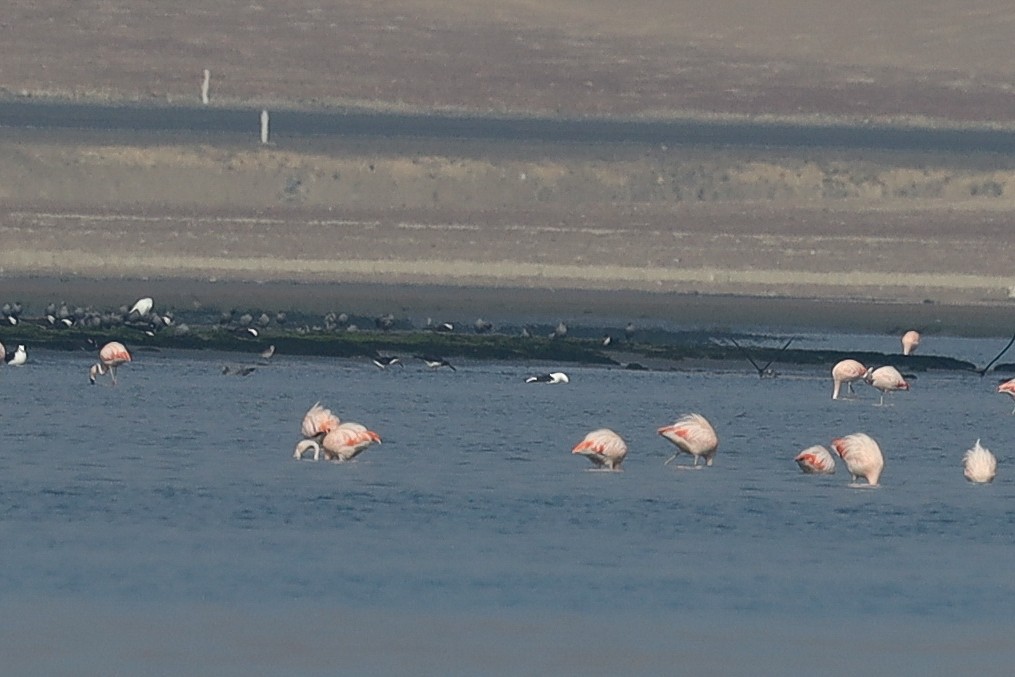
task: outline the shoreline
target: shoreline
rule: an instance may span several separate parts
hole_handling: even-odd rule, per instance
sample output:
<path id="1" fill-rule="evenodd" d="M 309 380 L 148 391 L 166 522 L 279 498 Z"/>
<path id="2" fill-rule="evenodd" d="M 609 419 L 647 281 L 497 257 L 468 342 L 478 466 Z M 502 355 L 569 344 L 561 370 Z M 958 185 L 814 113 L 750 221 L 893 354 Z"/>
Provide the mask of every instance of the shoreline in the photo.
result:
<path id="1" fill-rule="evenodd" d="M 435 322 L 453 322 L 469 328 L 479 317 L 498 325 L 553 324 L 563 320 L 572 326 L 598 329 L 635 322 L 640 327 L 673 331 L 704 330 L 789 332 L 794 331 L 893 334 L 913 327 L 928 335 L 993 338 L 1009 337 L 1015 329 L 1015 303 L 950 304 L 811 297 L 689 294 L 666 292 L 508 286 L 476 286 L 284 281 L 213 281 L 193 279 L 106 279 L 75 277 L 5 276 L 0 283 L 0 303 L 23 302 L 26 316 L 39 315 L 48 302 L 113 309 L 132 304 L 140 297 L 153 296 L 157 309 L 183 312 L 282 311 L 312 315 L 333 312 L 372 318 L 390 314 L 422 327 L 428 318 Z"/>

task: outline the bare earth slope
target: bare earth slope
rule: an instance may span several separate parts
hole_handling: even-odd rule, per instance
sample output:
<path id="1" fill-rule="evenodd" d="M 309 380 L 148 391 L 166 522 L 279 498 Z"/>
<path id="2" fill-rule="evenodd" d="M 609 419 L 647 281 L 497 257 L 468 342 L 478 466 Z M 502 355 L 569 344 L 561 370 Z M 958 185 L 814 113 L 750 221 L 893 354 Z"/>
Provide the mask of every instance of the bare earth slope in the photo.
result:
<path id="1" fill-rule="evenodd" d="M 622 290 L 656 295 L 659 315 L 675 294 L 726 294 L 1007 306 L 1013 293 L 1011 218 L 1015 189 L 1015 161 L 1008 157 L 778 150 L 333 140 L 260 145 L 252 138 L 200 139 L 13 132 L 0 132 L 0 270 L 6 280 L 1 296 L 25 276 L 388 283 L 522 290 Z M 1015 62 L 1010 57 L 1015 7 L 1001 1 L 879 3 L 865 0 L 755 3 L 560 1 L 449 2 L 249 3 L 15 0 L 0 21 L 0 93 L 45 98 L 194 104 L 204 67 L 212 70 L 212 105 L 357 106 L 369 109 L 614 117 L 695 117 L 1010 126 L 1015 118 Z"/>

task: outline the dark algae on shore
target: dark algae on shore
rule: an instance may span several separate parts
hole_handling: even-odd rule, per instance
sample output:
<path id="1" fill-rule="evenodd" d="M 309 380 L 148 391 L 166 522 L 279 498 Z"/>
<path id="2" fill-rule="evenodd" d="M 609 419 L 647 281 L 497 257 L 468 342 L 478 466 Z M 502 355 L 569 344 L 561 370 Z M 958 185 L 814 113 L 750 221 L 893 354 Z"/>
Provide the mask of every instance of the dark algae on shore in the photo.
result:
<path id="1" fill-rule="evenodd" d="M 643 361 L 657 368 L 668 368 L 688 360 L 740 362 L 751 368 L 741 348 L 728 342 L 727 335 L 700 331 L 672 332 L 649 343 L 627 341 L 604 346 L 601 339 L 575 337 L 557 338 L 489 333 L 442 333 L 418 329 L 391 331 L 366 330 L 350 331 L 300 331 L 278 328 L 260 331 L 256 337 L 241 334 L 216 326 L 190 326 L 184 331 L 172 328 L 150 334 L 127 328 L 107 329 L 53 328 L 25 322 L 15 326 L 0 326 L 0 342 L 54 350 L 91 351 L 112 340 L 121 341 L 136 350 L 180 349 L 225 351 L 257 355 L 270 346 L 280 355 L 327 356 L 342 358 L 369 357 L 381 352 L 413 354 L 437 354 L 483 360 L 522 361 L 552 361 L 564 363 L 639 368 Z M 845 358 L 856 359 L 869 366 L 892 364 L 905 371 L 916 372 L 936 370 L 977 372 L 978 367 L 971 362 L 944 356 L 887 354 L 878 352 L 752 347 L 751 354 L 758 363 L 772 362 L 774 368 L 784 365 L 808 366 L 831 365 Z M 1011 365 L 999 364 L 996 371 L 1010 370 Z"/>

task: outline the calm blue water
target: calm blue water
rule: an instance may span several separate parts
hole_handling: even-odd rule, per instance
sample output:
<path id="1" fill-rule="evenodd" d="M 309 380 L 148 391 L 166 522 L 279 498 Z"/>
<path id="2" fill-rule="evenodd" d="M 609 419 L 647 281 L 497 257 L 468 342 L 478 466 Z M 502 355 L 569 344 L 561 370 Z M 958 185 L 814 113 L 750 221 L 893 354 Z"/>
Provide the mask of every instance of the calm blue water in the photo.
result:
<path id="1" fill-rule="evenodd" d="M 1015 428 L 1010 399 L 993 393 L 996 379 L 949 373 L 925 373 L 883 409 L 866 386 L 857 401 L 831 401 L 827 370 L 781 368 L 782 377 L 764 381 L 737 363 L 715 370 L 649 372 L 567 367 L 569 386 L 523 384 L 524 376 L 561 366 L 458 361 L 459 372 L 429 372 L 411 360 L 405 369 L 381 373 L 366 361 L 279 357 L 246 379 L 219 375 L 236 355 L 173 352 L 137 353 L 116 387 L 87 385 L 91 354 L 35 351 L 28 366 L 0 370 L 0 593 L 4 606 L 0 651 L 11 674 L 675 674 L 852 673 L 857 667 L 896 674 L 1010 674 L 1015 626 L 1015 581 L 1010 574 L 1015 528 L 1015 481 L 1007 463 Z M 347 465 L 291 459 L 303 412 L 317 400 L 381 433 L 385 443 Z M 791 459 L 801 448 L 860 430 L 878 439 L 887 459 L 880 489 L 853 489 L 843 468 L 830 477 L 802 476 Z M 717 428 L 722 443 L 714 467 L 699 472 L 663 465 L 671 449 L 654 429 L 688 410 L 705 414 Z M 594 472 L 569 450 L 588 430 L 610 426 L 627 439 L 631 451 L 622 473 Z M 999 477 L 991 486 L 973 486 L 962 478 L 961 455 L 978 438 L 1000 458 Z M 998 348 L 997 342 L 963 340 L 941 352 L 985 363 Z"/>

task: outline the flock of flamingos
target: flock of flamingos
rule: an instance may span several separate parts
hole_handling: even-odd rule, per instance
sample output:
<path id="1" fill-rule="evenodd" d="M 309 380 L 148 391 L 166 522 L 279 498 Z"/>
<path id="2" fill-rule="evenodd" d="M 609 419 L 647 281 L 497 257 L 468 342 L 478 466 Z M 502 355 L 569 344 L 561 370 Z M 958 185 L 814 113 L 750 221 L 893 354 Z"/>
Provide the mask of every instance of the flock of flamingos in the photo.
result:
<path id="1" fill-rule="evenodd" d="M 314 459 L 349 461 L 382 438 L 359 423 L 344 422 L 318 402 L 304 416 L 301 428 L 302 438 L 295 447 L 294 458 L 301 459 L 312 450 Z M 677 450 L 665 463 L 669 463 L 683 452 L 693 458 L 692 467 L 697 467 L 700 458 L 710 467 L 719 447 L 718 435 L 709 421 L 700 414 L 690 413 L 657 430 L 658 434 L 676 446 Z M 877 486 L 884 466 L 883 455 L 877 442 L 867 434 L 859 432 L 833 440 L 831 447 L 844 463 L 854 483 L 863 478 L 869 486 Z M 838 399 L 843 385 L 852 393 L 852 383 L 862 380 L 881 392 L 879 406 L 883 406 L 885 393 L 909 389 L 909 384 L 895 367 L 868 368 L 856 360 L 846 358 L 832 368 L 833 388 L 832 399 Z M 572 449 L 572 453 L 584 456 L 597 468 L 619 471 L 628 451 L 624 439 L 611 429 L 601 428 L 590 432 Z M 992 481 L 996 473 L 997 458 L 978 441 L 964 456 L 964 475 L 971 482 L 983 483 Z M 794 459 L 803 472 L 811 474 L 830 474 L 835 472 L 836 463 L 831 452 L 823 446 L 815 445 L 800 452 Z M 919 343 L 920 334 L 910 330 L 902 336 L 903 354 L 909 356 Z M 568 383 L 565 373 L 526 378 L 526 382 Z M 998 392 L 1015 396 L 1015 378 L 999 385 Z"/>
<path id="2" fill-rule="evenodd" d="M 299 459 L 312 452 L 314 460 L 349 461 L 382 439 L 377 433 L 358 423 L 343 421 L 318 402 L 304 416 L 301 427 L 302 438 L 295 447 L 294 458 Z M 658 434 L 676 446 L 677 450 L 665 463 L 669 463 L 683 452 L 693 458 L 693 468 L 701 458 L 706 466 L 711 466 L 720 443 L 712 424 L 702 414 L 690 413 L 657 430 Z M 884 466 L 883 455 L 877 442 L 867 434 L 859 432 L 833 440 L 831 448 L 842 460 L 855 484 L 862 477 L 869 486 L 877 486 Z M 852 393 L 852 383 L 862 380 L 881 392 L 879 406 L 884 405 L 885 393 L 909 389 L 909 384 L 895 367 L 868 368 L 856 360 L 844 359 L 831 369 L 833 384 L 832 399 L 839 399 L 843 384 Z M 590 431 L 571 451 L 586 458 L 598 469 L 620 470 L 628 448 L 622 437 L 612 430 L 604 428 Z M 992 481 L 996 474 L 996 457 L 978 441 L 963 455 L 964 475 L 970 482 L 983 483 Z M 132 361 L 131 355 L 123 344 L 114 341 L 106 344 L 99 350 L 99 360 L 89 368 L 89 380 L 93 385 L 99 377 L 108 375 L 115 386 L 117 367 Z M 805 474 L 830 474 L 835 472 L 836 462 L 831 452 L 823 446 L 815 445 L 800 452 L 794 459 Z M 26 349 L 21 344 L 9 355 L 0 342 L 0 364 L 15 366 L 26 363 Z M 903 355 L 910 355 L 919 344 L 920 334 L 910 330 L 902 336 Z M 530 377 L 526 382 L 568 383 L 566 375 L 559 372 L 539 377 Z M 999 384 L 997 391 L 1015 397 L 1015 377 Z"/>

